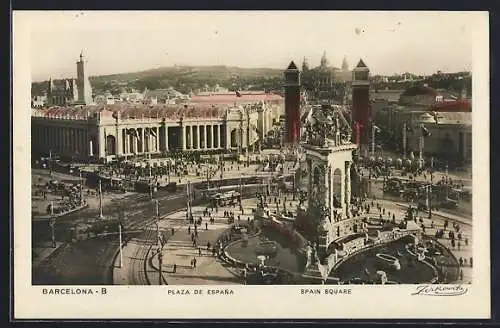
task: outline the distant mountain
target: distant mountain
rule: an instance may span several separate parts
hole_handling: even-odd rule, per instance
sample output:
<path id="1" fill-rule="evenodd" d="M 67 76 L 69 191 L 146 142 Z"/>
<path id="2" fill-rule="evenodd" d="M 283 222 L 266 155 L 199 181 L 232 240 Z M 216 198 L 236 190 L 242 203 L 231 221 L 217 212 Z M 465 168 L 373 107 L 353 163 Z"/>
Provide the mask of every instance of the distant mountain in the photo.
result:
<path id="1" fill-rule="evenodd" d="M 135 72 L 96 76 L 91 76 L 90 81 L 95 94 L 99 94 L 109 90 L 113 93 L 119 93 L 130 89 L 143 90 L 147 88 L 151 90 L 155 89 L 166 88 L 171 86 L 184 93 L 204 88 L 206 84 L 211 87 L 217 85 L 231 89 L 247 87 L 273 89 L 281 87 L 281 83 L 283 70 L 270 68 L 245 68 L 226 66 L 176 66 L 172 67 L 164 67 Z M 37 82 L 32 84 L 32 95 L 42 95 L 46 90 L 47 84 L 45 80 L 44 82 Z"/>

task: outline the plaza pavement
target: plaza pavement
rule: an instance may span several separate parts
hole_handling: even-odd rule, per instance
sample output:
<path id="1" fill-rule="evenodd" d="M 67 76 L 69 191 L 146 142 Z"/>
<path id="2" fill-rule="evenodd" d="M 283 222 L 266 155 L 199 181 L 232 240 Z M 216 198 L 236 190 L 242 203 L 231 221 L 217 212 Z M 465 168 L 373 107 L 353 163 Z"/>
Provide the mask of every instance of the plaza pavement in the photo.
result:
<path id="1" fill-rule="evenodd" d="M 203 217 L 204 205 L 192 207 L 193 216 L 196 220 L 200 215 L 203 219 L 202 225 L 198 227 L 198 246 L 203 250 L 200 257 L 198 247 L 193 247 L 191 236 L 187 231 L 189 225 L 186 220 L 186 210 L 180 211 L 164 217 L 159 224 L 159 230 L 169 235 L 168 240 L 163 249 L 163 261 L 162 270 L 164 283 L 175 285 L 238 284 L 240 279 L 235 276 L 236 272 L 228 268 L 207 250 L 207 241 L 213 245 L 221 233 L 229 227 L 227 218 L 222 218 L 225 210 L 233 211 L 235 215 L 235 222 L 237 222 L 237 216 L 241 215 L 241 221 L 253 218 L 252 209 L 256 203 L 255 199 L 243 199 L 244 214 L 242 215 L 238 207 L 220 207 L 217 213 L 213 210 L 212 215 L 215 219 L 214 224 L 210 224 L 207 217 Z M 114 284 L 120 284 L 125 285 L 130 284 L 130 275 L 128 266 L 132 264 L 132 254 L 136 254 L 134 248 L 142 246 L 130 241 L 123 250 L 124 265 L 119 269 L 119 255 L 116 259 L 113 275 Z M 149 256 L 150 269 L 148 273 L 150 283 L 155 285 L 159 283 L 158 270 L 159 261 L 156 252 L 157 247 L 155 245 Z M 198 260 L 196 268 L 191 268 L 191 261 L 194 257 Z M 174 262 L 177 267 L 176 274 L 172 272 Z M 170 237 L 170 232 L 173 227 L 175 233 Z M 208 222 L 208 230 L 205 230 L 205 222 Z M 193 232 L 193 224 L 190 231 Z"/>

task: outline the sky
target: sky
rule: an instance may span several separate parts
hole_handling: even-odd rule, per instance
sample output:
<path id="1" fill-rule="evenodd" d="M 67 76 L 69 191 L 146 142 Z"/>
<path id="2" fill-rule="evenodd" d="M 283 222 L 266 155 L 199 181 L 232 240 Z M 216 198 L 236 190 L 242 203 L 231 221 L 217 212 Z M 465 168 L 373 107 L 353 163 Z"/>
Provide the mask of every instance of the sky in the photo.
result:
<path id="1" fill-rule="evenodd" d="M 341 12 L 298 11 L 207 12 L 100 12 L 46 11 L 14 13 L 14 27 L 23 26 L 30 29 L 31 76 L 34 81 L 76 76 L 76 60 L 83 49 L 90 76 L 139 71 L 153 68 L 178 65 L 223 65 L 245 67 L 285 68 L 292 59 L 299 65 L 306 56 L 310 66 L 317 66 L 324 51 L 331 65 L 340 67 L 345 55 L 350 66 L 354 65 L 362 58 L 373 74 L 389 75 L 406 72 L 421 74 L 431 74 L 439 70 L 446 72 L 471 70 L 472 54 L 472 38 L 477 31 L 474 25 L 481 13 L 459 12 Z"/>

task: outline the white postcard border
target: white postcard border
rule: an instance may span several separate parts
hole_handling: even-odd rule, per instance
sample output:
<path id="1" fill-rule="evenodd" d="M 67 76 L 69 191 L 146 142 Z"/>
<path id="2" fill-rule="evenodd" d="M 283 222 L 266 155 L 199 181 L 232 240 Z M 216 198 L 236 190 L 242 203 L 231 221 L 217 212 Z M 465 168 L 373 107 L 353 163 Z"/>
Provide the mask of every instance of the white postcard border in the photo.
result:
<path id="1" fill-rule="evenodd" d="M 473 230 L 474 256 L 473 284 L 462 286 L 468 289 L 464 295 L 449 297 L 410 295 L 416 291 L 416 286 L 407 285 L 383 286 L 370 285 L 358 286 L 344 286 L 316 285 L 307 287 L 317 289 L 351 289 L 351 294 L 333 295 L 301 295 L 303 286 L 80 286 L 86 289 L 99 290 L 106 287 L 106 294 L 80 295 L 44 295 L 42 286 L 31 286 L 31 226 L 30 121 L 29 109 L 30 105 L 30 54 L 36 53 L 36 49 L 30 49 L 30 23 L 30 17 L 38 12 L 13 12 L 13 139 L 14 267 L 14 315 L 16 319 L 92 319 L 215 318 L 372 318 L 376 319 L 447 318 L 490 318 L 490 310 L 489 155 L 489 33 L 488 12 L 464 13 L 467 27 L 473 28 L 473 156 L 473 209 L 474 215 Z M 168 295 L 168 290 L 184 290 L 202 289 L 205 295 Z M 209 289 L 231 288 L 233 295 L 207 295 Z M 78 286 L 67 286 L 72 290 L 76 290 Z"/>

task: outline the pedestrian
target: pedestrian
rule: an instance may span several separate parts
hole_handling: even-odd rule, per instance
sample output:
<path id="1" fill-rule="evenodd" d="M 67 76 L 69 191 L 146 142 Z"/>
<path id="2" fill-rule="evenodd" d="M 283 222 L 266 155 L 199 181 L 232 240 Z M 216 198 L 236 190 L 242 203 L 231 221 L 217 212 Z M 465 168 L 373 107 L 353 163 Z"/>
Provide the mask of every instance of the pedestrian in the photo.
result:
<path id="1" fill-rule="evenodd" d="M 205 222 L 205 230 L 208 230 L 208 222 Z"/>
<path id="2" fill-rule="evenodd" d="M 463 264 L 463 259 L 461 256 L 459 259 L 459 266 L 463 266 L 464 262 Z"/>
<path id="3" fill-rule="evenodd" d="M 175 263 L 173 265 L 173 273 L 177 273 L 176 272 L 177 267 Z"/>
<path id="4" fill-rule="evenodd" d="M 196 258 L 193 258 L 193 267 L 196 268 L 196 264 L 197 262 Z"/>
<path id="5" fill-rule="evenodd" d="M 199 247 L 198 249 L 199 253 L 198 251 L 200 257 L 202 254 L 201 247 Z"/>
<path id="6" fill-rule="evenodd" d="M 194 259 L 191 259 L 190 264 L 193 269 L 194 266 Z"/>
<path id="7" fill-rule="evenodd" d="M 207 251 L 211 250 L 210 249 L 210 245 L 211 246 L 210 242 L 207 242 Z"/>
<path id="8" fill-rule="evenodd" d="M 459 278 L 461 280 L 463 280 L 463 271 L 464 270 L 460 269 Z"/>
<path id="9" fill-rule="evenodd" d="M 465 241 L 465 246 L 468 246 L 468 239 L 466 236 Z"/>
<path id="10" fill-rule="evenodd" d="M 174 228 L 171 228 L 171 235 L 174 235 L 174 231 L 175 232 Z"/>
<path id="11" fill-rule="evenodd" d="M 469 260 L 470 267 L 473 267 L 473 259 L 471 256 Z"/>

